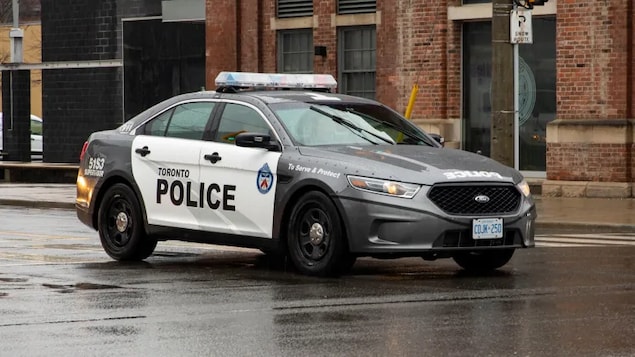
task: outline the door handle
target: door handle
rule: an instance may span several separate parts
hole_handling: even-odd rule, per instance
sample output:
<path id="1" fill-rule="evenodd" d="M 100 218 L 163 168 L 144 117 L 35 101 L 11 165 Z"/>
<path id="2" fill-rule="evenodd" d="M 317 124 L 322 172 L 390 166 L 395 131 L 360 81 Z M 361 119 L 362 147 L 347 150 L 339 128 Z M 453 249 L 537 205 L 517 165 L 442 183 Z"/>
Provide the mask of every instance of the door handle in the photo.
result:
<path id="1" fill-rule="evenodd" d="M 221 160 L 222 159 L 218 152 L 214 152 L 213 154 L 205 154 L 203 158 L 209 161 L 213 164 Z"/>
<path id="2" fill-rule="evenodd" d="M 143 157 L 144 157 L 150 153 L 151 152 L 148 148 L 148 146 L 144 146 L 143 148 L 139 148 L 135 149 L 135 152 Z"/>

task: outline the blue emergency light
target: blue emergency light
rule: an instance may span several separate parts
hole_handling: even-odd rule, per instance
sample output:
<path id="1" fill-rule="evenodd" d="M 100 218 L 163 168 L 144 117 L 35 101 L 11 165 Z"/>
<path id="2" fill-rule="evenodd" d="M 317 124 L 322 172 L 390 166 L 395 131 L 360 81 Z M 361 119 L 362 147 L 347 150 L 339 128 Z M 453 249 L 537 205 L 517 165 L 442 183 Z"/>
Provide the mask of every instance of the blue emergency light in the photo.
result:
<path id="1" fill-rule="evenodd" d="M 220 72 L 216 78 L 215 83 L 218 87 L 258 88 L 289 89 L 320 89 L 329 90 L 337 87 L 337 83 L 333 76 L 328 74 L 296 74 L 274 73 L 235 72 L 234 72 Z"/>

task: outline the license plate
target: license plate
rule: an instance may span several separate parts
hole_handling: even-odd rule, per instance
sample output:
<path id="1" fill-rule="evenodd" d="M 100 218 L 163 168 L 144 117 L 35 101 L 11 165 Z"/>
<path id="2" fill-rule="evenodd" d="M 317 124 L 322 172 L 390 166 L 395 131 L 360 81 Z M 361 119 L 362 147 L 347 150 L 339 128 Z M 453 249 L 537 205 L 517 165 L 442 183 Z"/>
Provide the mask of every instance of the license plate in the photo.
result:
<path id="1" fill-rule="evenodd" d="M 474 219 L 472 226 L 472 235 L 473 239 L 494 239 L 503 237 L 503 222 L 502 218 L 488 218 L 486 219 Z"/>

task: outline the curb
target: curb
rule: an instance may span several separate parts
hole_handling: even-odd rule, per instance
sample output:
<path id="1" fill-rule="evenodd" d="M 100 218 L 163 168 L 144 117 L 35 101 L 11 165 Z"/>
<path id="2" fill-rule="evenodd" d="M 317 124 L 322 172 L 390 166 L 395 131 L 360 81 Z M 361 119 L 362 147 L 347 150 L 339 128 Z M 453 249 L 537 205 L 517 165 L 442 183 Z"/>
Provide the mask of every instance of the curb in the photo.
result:
<path id="1" fill-rule="evenodd" d="M 49 208 L 62 209 L 75 210 L 75 204 L 67 202 L 43 201 L 33 201 L 14 199 L 0 199 L 0 205 L 7 206 L 11 206 L 31 208 Z"/>
<path id="2" fill-rule="evenodd" d="M 635 225 L 615 223 L 574 222 L 566 222 L 544 221 L 538 221 L 535 223 L 537 229 L 570 230 L 583 230 L 589 233 L 602 232 L 625 233 L 635 232 Z"/>

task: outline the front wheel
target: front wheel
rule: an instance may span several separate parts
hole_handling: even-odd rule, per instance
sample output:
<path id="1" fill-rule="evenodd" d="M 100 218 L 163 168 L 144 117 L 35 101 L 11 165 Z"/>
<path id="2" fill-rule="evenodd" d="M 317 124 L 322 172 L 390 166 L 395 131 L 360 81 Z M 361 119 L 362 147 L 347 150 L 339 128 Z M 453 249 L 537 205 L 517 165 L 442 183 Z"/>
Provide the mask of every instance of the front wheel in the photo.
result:
<path id="1" fill-rule="evenodd" d="M 290 258 L 296 268 L 304 274 L 318 276 L 334 276 L 344 273 L 351 268 L 354 263 L 354 257 L 349 254 L 347 243 L 340 217 L 332 201 L 323 193 L 315 191 L 308 193 L 301 197 L 291 211 L 287 233 L 287 245 Z"/>
<path id="2" fill-rule="evenodd" d="M 149 237 L 145 234 L 140 206 L 135 194 L 130 187 L 124 184 L 115 184 L 107 190 L 101 202 L 98 213 L 98 229 L 101 242 L 104 249 L 109 256 L 116 260 L 127 261 L 135 261 L 142 260 L 151 255 L 157 244 L 157 240 Z"/>
<path id="3" fill-rule="evenodd" d="M 507 264 L 512 257 L 515 249 L 505 249 L 503 250 L 491 250 L 483 251 L 463 252 L 453 255 L 453 260 L 460 266 L 467 271 L 484 272 L 497 269 Z"/>

